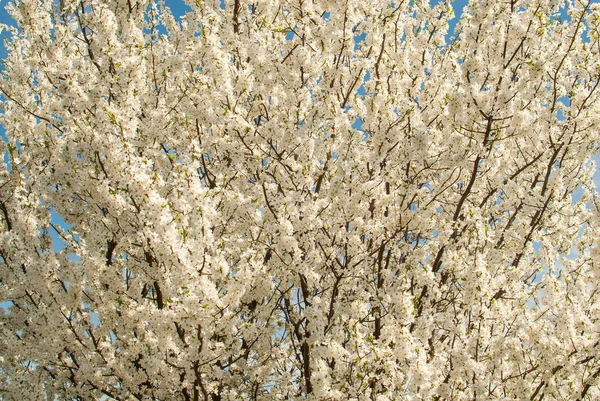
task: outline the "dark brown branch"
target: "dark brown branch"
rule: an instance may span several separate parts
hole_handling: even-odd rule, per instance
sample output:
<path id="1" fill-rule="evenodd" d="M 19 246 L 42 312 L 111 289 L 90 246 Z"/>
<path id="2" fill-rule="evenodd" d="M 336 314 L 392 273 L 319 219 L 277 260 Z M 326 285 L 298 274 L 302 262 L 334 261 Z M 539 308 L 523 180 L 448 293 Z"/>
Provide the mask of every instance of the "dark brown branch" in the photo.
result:
<path id="1" fill-rule="evenodd" d="M 157 304 L 158 309 L 162 309 L 164 308 L 164 304 L 163 295 L 160 287 L 158 281 L 154 281 L 153 286 L 154 284 L 155 296 L 155 297 Z"/>
<path id="2" fill-rule="evenodd" d="M 378 80 L 380 79 L 379 66 L 384 52 L 385 46 L 386 34 L 384 33 L 382 38 L 382 42 L 381 49 L 376 62 L 375 67 L 376 76 Z"/>
<path id="3" fill-rule="evenodd" d="M 88 36 L 86 30 L 89 27 L 83 25 L 79 11 L 76 11 L 76 14 L 79 26 L 84 38 L 84 40 L 87 46 L 88 55 L 91 61 L 100 73 L 102 73 L 102 69 L 97 61 L 93 52 L 91 48 L 91 40 Z M 84 12 L 84 6 L 82 1 L 81 6 L 82 12 Z"/>
<path id="4" fill-rule="evenodd" d="M 262 187 L 264 196 L 267 206 L 269 210 L 273 215 L 277 221 L 279 220 L 277 215 L 271 205 L 269 201 L 268 194 L 267 196 L 266 189 L 264 183 L 262 183 Z"/>
<path id="5" fill-rule="evenodd" d="M 234 0 L 233 13 L 233 29 L 235 34 L 239 34 L 239 28 L 240 24 L 238 19 L 239 15 L 240 7 L 240 0 Z"/>
<path id="6" fill-rule="evenodd" d="M 115 239 L 112 239 L 107 242 L 106 261 L 106 265 L 108 266 L 112 265 L 112 261 L 114 249 L 116 248 L 117 243 Z"/>
<path id="7" fill-rule="evenodd" d="M 311 373 L 310 358 L 310 351 L 309 346 L 306 340 L 302 341 L 301 349 L 303 365 L 303 372 L 305 381 L 306 389 L 306 393 L 309 394 L 313 392 L 313 386 L 311 381 L 311 377 L 312 371 Z"/>
<path id="8" fill-rule="evenodd" d="M 98 151 L 96 151 L 95 154 L 101 169 L 104 174 L 105 178 L 109 178 L 103 163 L 101 159 Z"/>
<path id="9" fill-rule="evenodd" d="M 588 377 L 588 382 L 586 383 L 580 396 L 577 400 L 578 401 L 579 401 L 583 400 L 586 396 L 586 395 L 589 390 L 593 385 L 593 383 L 589 379 Z M 600 369 L 598 369 L 591 378 L 596 379 L 599 375 L 600 377 Z"/>
<path id="10" fill-rule="evenodd" d="M 341 105 L 342 110 L 346 107 L 346 103 L 347 103 L 354 88 L 358 82 L 362 74 L 363 69 L 361 67 L 361 69 L 357 75 L 349 89 L 345 95 Z"/>
<path id="11" fill-rule="evenodd" d="M 6 220 L 7 230 L 10 231 L 12 230 L 12 223 L 10 218 L 8 212 L 7 208 L 4 202 L 0 201 L 0 209 L 2 212 L 4 216 L 5 222 Z"/>
<path id="12" fill-rule="evenodd" d="M 23 104 L 19 102 L 8 94 L 4 89 L 4 88 L 0 86 L 0 91 L 4 96 L 16 104 L 20 107 L 26 112 L 30 115 L 38 119 L 45 121 L 60 132 L 63 133 L 63 130 L 55 124 L 49 119 L 45 117 L 39 115 L 27 109 Z"/>

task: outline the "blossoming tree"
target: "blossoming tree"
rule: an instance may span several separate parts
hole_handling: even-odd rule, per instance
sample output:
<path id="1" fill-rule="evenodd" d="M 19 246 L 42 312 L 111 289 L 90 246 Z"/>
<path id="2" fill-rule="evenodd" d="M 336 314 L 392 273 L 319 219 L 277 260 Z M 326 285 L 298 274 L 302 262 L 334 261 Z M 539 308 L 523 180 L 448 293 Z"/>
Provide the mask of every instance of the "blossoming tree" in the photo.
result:
<path id="1" fill-rule="evenodd" d="M 595 240 L 600 234 L 600 213 L 594 197 L 592 156 L 598 152 L 600 135 L 600 7 L 587 0 L 562 4 L 557 0 L 483 0 L 467 5 L 451 40 L 448 35 L 452 4 L 412 0 L 187 1 L 191 11 L 178 23 L 165 4 L 134 0 L 18 0 L 9 9 L 19 28 L 12 28 L 0 86 L 6 140 L 0 143 L 6 162 L 0 164 L 0 302 L 0 397 L 4 400 L 296 400 L 591 400 L 600 398 L 600 268 Z"/>

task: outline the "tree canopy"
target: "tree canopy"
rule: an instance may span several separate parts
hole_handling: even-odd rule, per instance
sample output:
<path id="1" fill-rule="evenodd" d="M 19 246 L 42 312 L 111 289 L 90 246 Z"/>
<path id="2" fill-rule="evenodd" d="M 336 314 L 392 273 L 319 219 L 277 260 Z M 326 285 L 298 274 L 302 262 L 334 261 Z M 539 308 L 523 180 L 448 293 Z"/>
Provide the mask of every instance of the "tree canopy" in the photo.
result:
<path id="1" fill-rule="evenodd" d="M 8 9 L 19 26 L 11 28 L 0 81 L 2 120 L 7 140 L 0 143 L 5 162 L 0 164 L 0 303 L 0 398 L 4 400 L 380 400 L 592 400 L 600 398 L 600 317 L 599 212 L 592 176 L 600 135 L 600 6 L 588 0 L 480 0 L 466 6 L 451 36 L 448 31 L 454 12 L 450 2 L 361 0 L 185 1 L 191 10 L 178 22 L 163 1 L 121 0 L 14 0 Z"/>

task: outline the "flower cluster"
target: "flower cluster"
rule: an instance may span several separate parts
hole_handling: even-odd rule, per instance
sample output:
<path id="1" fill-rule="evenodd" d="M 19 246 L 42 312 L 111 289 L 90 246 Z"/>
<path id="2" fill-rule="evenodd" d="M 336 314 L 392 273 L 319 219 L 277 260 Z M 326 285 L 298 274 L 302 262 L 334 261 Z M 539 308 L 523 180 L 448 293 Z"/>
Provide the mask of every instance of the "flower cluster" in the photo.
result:
<path id="1" fill-rule="evenodd" d="M 9 6 L 19 28 L 12 28 L 0 81 L 2 120 L 8 140 L 0 143 L 0 260 L 0 399 L 232 400 L 306 399 L 311 400 L 591 400 L 600 398 L 600 273 L 599 262 L 600 212 L 592 179 L 600 138 L 600 8 L 590 1 L 494 0 L 470 1 L 451 36 L 448 25 L 454 15 L 450 2 L 361 0 L 187 1 L 190 11 L 178 22 L 163 1 L 127 0 L 20 0 Z"/>

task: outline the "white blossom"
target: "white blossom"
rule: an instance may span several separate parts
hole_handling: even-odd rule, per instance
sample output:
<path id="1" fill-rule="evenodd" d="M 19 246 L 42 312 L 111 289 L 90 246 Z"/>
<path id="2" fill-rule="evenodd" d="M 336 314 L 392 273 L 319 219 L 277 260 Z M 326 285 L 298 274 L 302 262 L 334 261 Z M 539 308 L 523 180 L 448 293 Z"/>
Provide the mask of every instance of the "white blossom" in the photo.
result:
<path id="1" fill-rule="evenodd" d="M 8 7 L 19 28 L 11 28 L 0 83 L 2 118 L 7 140 L 0 143 L 5 162 L 0 164 L 0 399 L 234 400 L 306 399 L 311 400 L 592 400 L 600 398 L 599 203 L 593 180 L 599 144 L 599 4 L 535 0 L 471 1 L 464 10 L 452 37 L 447 33 L 454 14 L 449 2 L 405 1 L 224 1 L 186 1 L 191 10 L 178 23 L 164 2 L 116 0 L 53 1 L 21 0 Z"/>

